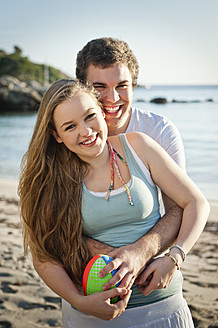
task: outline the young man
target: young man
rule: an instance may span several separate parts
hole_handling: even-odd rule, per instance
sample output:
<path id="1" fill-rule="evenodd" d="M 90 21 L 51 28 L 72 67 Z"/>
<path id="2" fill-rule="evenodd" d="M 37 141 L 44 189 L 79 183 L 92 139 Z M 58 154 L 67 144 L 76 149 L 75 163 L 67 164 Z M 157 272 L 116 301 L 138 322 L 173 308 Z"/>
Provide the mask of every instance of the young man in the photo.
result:
<path id="1" fill-rule="evenodd" d="M 150 112 L 144 111 L 131 107 L 134 87 L 136 88 L 139 68 L 136 58 L 126 42 L 111 38 L 100 38 L 89 41 L 78 54 L 77 58 L 76 77 L 83 83 L 93 85 L 100 95 L 100 99 L 103 104 L 109 135 L 114 135 L 126 132 L 137 131 L 146 133 L 164 148 L 180 167 L 185 168 L 185 157 L 183 144 L 179 133 L 175 126 L 166 118 Z M 150 232 L 131 245 L 115 249 L 108 245 L 103 244 L 95 240 L 87 238 L 87 242 L 93 255 L 100 253 L 105 253 L 115 258 L 115 260 L 108 264 L 101 272 L 103 276 L 115 268 L 119 268 L 118 273 L 105 285 L 105 289 L 109 288 L 122 279 L 121 286 L 130 287 L 138 276 L 136 282 L 141 286 L 141 290 L 145 296 L 155 289 L 167 287 L 172 279 L 176 269 L 174 267 L 171 272 L 163 272 L 160 262 L 156 260 L 149 264 L 149 261 L 155 256 L 165 250 L 172 245 L 178 233 L 180 226 L 182 214 L 181 208 L 171 201 L 166 195 L 162 194 L 164 204 L 166 213 L 158 222 Z M 178 259 L 182 254 L 178 248 L 174 248 L 175 255 Z"/>

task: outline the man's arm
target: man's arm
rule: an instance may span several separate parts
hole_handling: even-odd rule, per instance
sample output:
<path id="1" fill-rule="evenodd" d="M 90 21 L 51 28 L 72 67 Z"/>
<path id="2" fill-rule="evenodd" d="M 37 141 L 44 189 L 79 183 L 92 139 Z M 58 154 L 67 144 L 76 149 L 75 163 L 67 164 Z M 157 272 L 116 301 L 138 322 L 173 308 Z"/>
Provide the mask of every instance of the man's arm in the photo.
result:
<path id="1" fill-rule="evenodd" d="M 122 280 L 121 287 L 131 287 L 137 276 L 141 273 L 152 258 L 165 250 L 172 245 L 176 238 L 180 227 L 183 210 L 164 195 L 164 201 L 166 201 L 166 206 L 168 207 L 167 212 L 146 235 L 143 236 L 135 242 L 129 245 L 118 248 L 114 248 L 93 239 L 87 238 L 87 244 L 93 256 L 100 253 L 106 254 L 116 258 L 101 270 L 102 277 L 116 268 L 120 268 L 117 273 L 109 282 L 105 284 L 105 290 L 115 285 L 118 281 Z"/>
<path id="2" fill-rule="evenodd" d="M 88 246 L 93 256 L 100 253 L 108 254 L 116 259 L 111 262 L 101 270 L 102 276 L 104 276 L 115 268 L 119 268 L 117 274 L 105 285 L 106 289 L 111 287 L 117 283 L 120 279 L 122 281 L 120 286 L 130 287 L 136 278 L 145 268 L 154 256 L 156 256 L 164 251 L 173 244 L 178 234 L 181 225 L 183 210 L 162 192 L 162 197 L 166 214 L 163 216 L 149 232 L 134 243 L 117 249 L 94 240 L 87 240 Z M 179 131 L 171 121 L 167 120 L 164 124 L 164 128 L 162 132 L 162 146 L 181 168 L 185 170 L 185 156 L 183 143 Z M 156 282 L 162 275 L 161 270 L 157 268 L 156 273 Z M 168 282 L 175 272 L 172 269 L 169 273 Z M 157 284 L 152 282 L 153 284 L 152 289 L 158 288 Z"/>
<path id="3" fill-rule="evenodd" d="M 85 236 L 84 238 L 85 238 L 86 245 L 87 245 L 92 256 L 93 258 L 96 255 L 100 254 L 104 254 L 106 255 L 113 251 L 115 248 L 107 244 L 105 244 L 99 241 Z"/>

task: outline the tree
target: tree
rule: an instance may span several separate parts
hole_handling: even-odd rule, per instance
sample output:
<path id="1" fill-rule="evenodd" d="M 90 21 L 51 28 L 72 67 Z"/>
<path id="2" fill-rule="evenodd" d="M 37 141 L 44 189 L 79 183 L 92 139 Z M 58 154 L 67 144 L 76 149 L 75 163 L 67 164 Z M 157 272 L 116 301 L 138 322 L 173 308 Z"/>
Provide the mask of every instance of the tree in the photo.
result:
<path id="1" fill-rule="evenodd" d="M 22 52 L 22 49 L 19 47 L 15 45 L 14 48 L 14 53 L 18 55 L 19 56 L 21 56 Z"/>

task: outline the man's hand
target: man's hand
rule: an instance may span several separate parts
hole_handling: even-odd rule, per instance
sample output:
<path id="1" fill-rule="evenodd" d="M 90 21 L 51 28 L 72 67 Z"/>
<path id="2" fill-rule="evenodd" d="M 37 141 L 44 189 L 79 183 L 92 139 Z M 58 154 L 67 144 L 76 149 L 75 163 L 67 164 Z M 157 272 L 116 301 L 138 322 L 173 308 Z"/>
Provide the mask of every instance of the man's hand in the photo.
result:
<path id="1" fill-rule="evenodd" d="M 139 275 L 135 281 L 136 284 L 138 284 L 138 287 L 141 292 L 145 296 L 149 294 L 154 290 L 158 289 L 162 289 L 168 287 L 177 269 L 177 268 L 173 262 L 167 256 L 163 256 L 156 259 L 151 262 L 143 272 Z"/>
<path id="2" fill-rule="evenodd" d="M 94 239 L 86 237 L 86 242 L 92 255 L 103 254 L 109 255 L 115 259 L 101 270 L 102 277 L 106 275 L 114 269 L 118 269 L 118 271 L 110 281 L 104 285 L 106 290 L 117 284 L 118 282 L 122 280 L 120 287 L 130 288 L 136 278 L 144 269 L 153 257 L 165 251 L 168 247 L 172 245 L 178 233 L 180 226 L 183 211 L 177 204 L 168 209 L 167 213 L 163 216 L 149 232 L 133 243 L 123 247 L 115 248 L 109 245 L 100 242 Z M 152 283 L 151 287 L 158 286 L 158 276 Z M 155 277 L 159 275 L 157 271 Z"/>
<path id="3" fill-rule="evenodd" d="M 107 275 L 107 274 L 115 269 L 118 269 L 118 272 L 103 286 L 103 290 L 109 289 L 120 281 L 121 281 L 120 287 L 131 288 L 136 278 L 141 271 L 145 268 L 146 262 L 145 258 L 142 256 L 142 252 L 140 252 L 138 248 L 133 244 L 121 247 L 116 249 L 108 254 L 115 259 L 105 266 L 99 273 L 99 277 L 103 277 Z"/>

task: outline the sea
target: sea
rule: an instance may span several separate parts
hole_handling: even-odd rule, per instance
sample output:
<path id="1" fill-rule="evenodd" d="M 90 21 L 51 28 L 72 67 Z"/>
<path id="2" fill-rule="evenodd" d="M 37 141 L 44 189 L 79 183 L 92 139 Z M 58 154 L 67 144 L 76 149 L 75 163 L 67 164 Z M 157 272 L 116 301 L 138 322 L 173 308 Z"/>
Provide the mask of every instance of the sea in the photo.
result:
<path id="1" fill-rule="evenodd" d="M 185 149 L 187 169 L 187 173 L 202 191 L 209 201 L 218 201 L 218 86 L 145 86 L 134 89 L 133 106 L 147 111 L 151 111 L 167 117 L 176 125 L 179 130 L 183 140 Z M 27 149 L 33 130 L 36 119 L 36 113 L 2 113 L 0 116 L 0 178 L 9 179 L 19 179 L 21 159 Z M 158 104 L 149 102 L 155 98 L 166 98 L 168 103 L 162 104 Z"/>

